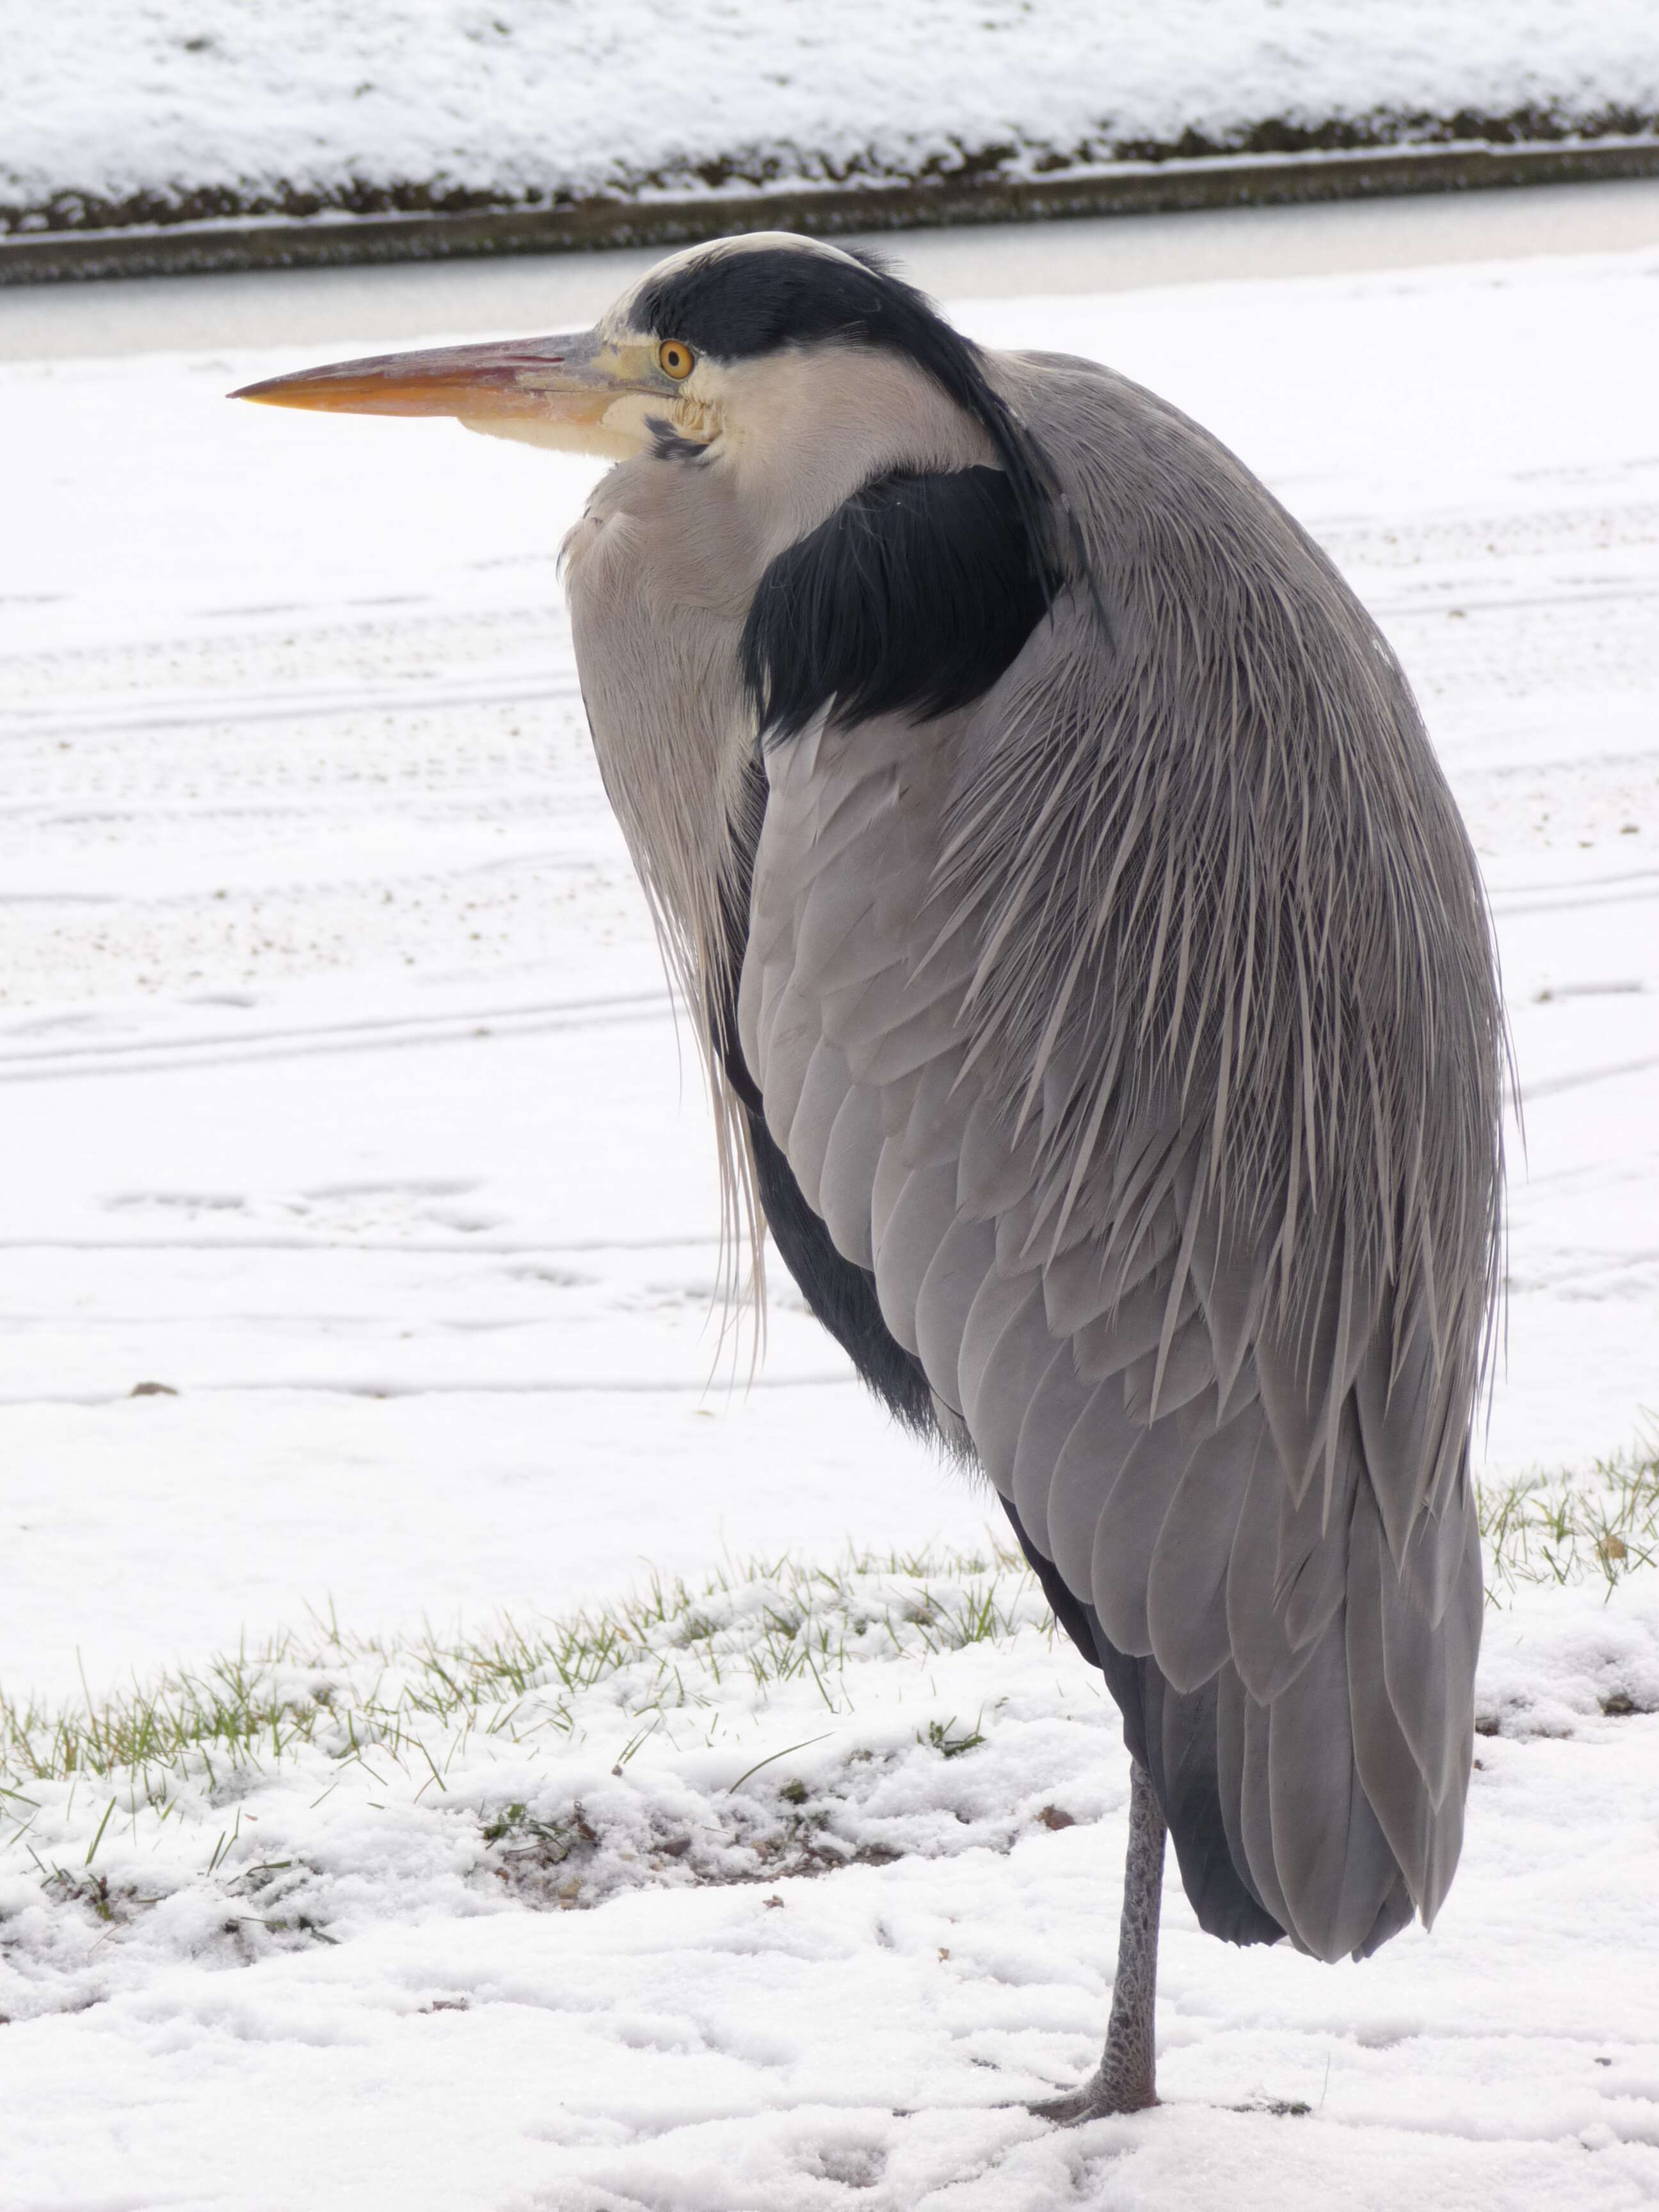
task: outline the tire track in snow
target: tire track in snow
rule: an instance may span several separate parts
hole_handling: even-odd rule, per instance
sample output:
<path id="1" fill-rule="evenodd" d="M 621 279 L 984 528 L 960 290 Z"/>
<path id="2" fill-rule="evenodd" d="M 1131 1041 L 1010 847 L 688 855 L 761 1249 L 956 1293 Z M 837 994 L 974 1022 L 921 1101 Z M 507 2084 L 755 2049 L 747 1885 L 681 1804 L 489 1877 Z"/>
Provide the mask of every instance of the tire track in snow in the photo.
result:
<path id="1" fill-rule="evenodd" d="M 443 1015 L 370 1018 L 351 1022 L 265 1030 L 239 1036 L 216 1035 L 31 1048 L 0 1053 L 0 1084 L 79 1079 L 356 1052 L 372 1052 L 620 1026 L 672 1018 L 674 1005 L 665 991 L 614 994 L 595 999 L 458 1012 Z"/>
<path id="2" fill-rule="evenodd" d="M 1499 919 L 1646 902 L 1659 897 L 1659 870 L 1638 872 L 1633 877 L 1589 878 L 1578 883 L 1548 886 L 1513 887 L 1491 895 L 1492 914 Z"/>
<path id="3" fill-rule="evenodd" d="M 1659 1069 L 1659 1053 L 1634 1059 L 1580 1070 L 1522 1086 L 1521 1103 L 1524 1107 L 1558 1095 L 1594 1087 Z"/>
<path id="4" fill-rule="evenodd" d="M 470 1235 L 464 1240 L 414 1237 L 404 1238 L 263 1234 L 193 1237 L 143 1234 L 110 1237 L 36 1236 L 0 1237 L 0 1251 L 77 1252 L 107 1254 L 149 1252 L 314 1254 L 333 1259 L 343 1254 L 495 1258 L 538 1258 L 718 1247 L 718 1232 L 678 1232 L 656 1236 L 543 1240 L 514 1240 Z"/>
<path id="5" fill-rule="evenodd" d="M 172 1395 L 191 1400 L 258 1395 L 289 1395 L 389 1401 L 430 1397 L 640 1396 L 708 1396 L 725 1390 L 772 1393 L 805 1389 L 860 1389 L 858 1379 L 849 1367 L 843 1371 L 770 1372 L 745 1375 L 740 1385 L 724 1383 L 715 1377 L 612 1376 L 538 1376 L 524 1379 L 467 1379 L 414 1382 L 325 1376 L 228 1380 L 193 1384 Z M 88 1407 L 128 1403 L 134 1396 L 131 1389 L 61 1393 L 0 1394 L 0 1410 L 50 1406 Z"/>
<path id="6" fill-rule="evenodd" d="M 521 672 L 495 682 L 474 678 L 460 681 L 426 676 L 404 684 L 309 690 L 299 686 L 276 695 L 227 687 L 205 702 L 191 696 L 147 694 L 145 705 L 116 712 L 97 699 L 76 707 L 53 702 L 35 707 L 13 705 L 0 713 L 0 739 L 40 742 L 91 736 L 119 736 L 255 723 L 326 720 L 344 715 L 428 714 L 493 706 L 529 705 L 580 698 L 580 688 L 573 667 Z"/>

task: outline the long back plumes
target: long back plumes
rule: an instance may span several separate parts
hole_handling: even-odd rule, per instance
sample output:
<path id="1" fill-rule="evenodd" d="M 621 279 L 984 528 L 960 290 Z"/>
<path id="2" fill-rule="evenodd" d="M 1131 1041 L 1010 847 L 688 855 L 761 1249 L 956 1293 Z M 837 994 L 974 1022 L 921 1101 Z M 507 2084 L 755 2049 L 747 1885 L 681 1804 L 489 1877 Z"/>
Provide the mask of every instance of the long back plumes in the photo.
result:
<path id="1" fill-rule="evenodd" d="M 983 946 L 970 998 L 975 1057 L 990 1055 L 1041 1136 L 1044 1194 L 1034 1236 L 1062 1243 L 1080 1207 L 1132 1261 L 1134 1204 L 1176 1174 L 1194 1178 L 1270 1292 L 1264 1311 L 1293 1344 L 1332 1306 L 1393 1305 L 1394 1367 L 1424 1329 L 1450 1419 L 1465 1424 L 1499 1270 L 1504 1036 L 1492 939 L 1475 860 L 1398 663 L 1324 556 L 1222 446 L 1154 397 L 1091 366 L 1046 358 L 1004 362 L 1011 401 L 1042 444 L 1076 526 L 1089 572 L 1055 607 L 1056 648 L 1022 660 L 975 719 L 958 775 L 943 875 L 951 930 L 973 926 Z"/>

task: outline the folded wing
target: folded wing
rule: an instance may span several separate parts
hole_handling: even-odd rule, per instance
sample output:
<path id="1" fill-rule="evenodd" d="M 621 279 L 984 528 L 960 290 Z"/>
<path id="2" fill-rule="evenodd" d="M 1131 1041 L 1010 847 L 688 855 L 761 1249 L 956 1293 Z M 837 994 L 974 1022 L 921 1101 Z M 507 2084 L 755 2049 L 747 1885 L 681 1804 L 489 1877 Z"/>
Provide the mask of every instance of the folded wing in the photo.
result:
<path id="1" fill-rule="evenodd" d="M 972 1052 L 971 987 L 981 949 L 971 932 L 940 937 L 937 882 L 952 726 L 887 717 L 847 727 L 823 722 L 770 754 L 738 1026 L 772 1141 L 840 1258 L 871 1276 L 882 1326 L 966 1434 L 1073 1629 L 1106 1668 L 1133 1747 L 1152 1768 L 1193 1903 L 1204 1925 L 1240 1942 L 1290 1936 L 1322 1958 L 1370 1950 L 1418 1911 L 1431 1918 L 1456 1866 L 1471 1748 L 1471 1683 L 1481 1610 L 1480 1559 L 1466 1456 L 1460 1447 L 1425 1483 L 1425 1426 L 1439 1406 L 1409 1347 L 1396 1363 L 1386 1290 L 1334 1268 L 1320 1310 L 1285 1323 L 1267 1293 L 1262 1256 L 1232 1247 L 1204 1166 L 1209 1129 L 1170 1097 L 1144 1115 L 1139 1148 L 1059 1225 L 1043 1203 L 1042 1110 L 1000 1096 Z"/>

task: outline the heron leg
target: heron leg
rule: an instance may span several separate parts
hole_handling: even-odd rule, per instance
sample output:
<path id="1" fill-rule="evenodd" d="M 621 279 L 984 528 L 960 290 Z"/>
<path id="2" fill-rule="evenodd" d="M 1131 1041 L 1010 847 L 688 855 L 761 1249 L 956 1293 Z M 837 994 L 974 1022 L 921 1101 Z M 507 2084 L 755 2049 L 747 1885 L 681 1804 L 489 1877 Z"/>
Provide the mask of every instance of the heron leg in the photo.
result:
<path id="1" fill-rule="evenodd" d="M 1143 2110 L 1156 2104 L 1154 2021 L 1158 1948 L 1166 1827 L 1146 1767 L 1132 1760 L 1128 1844 L 1113 2001 L 1103 2055 L 1096 2074 L 1074 2093 L 1030 2106 L 1035 2114 L 1063 2124 Z"/>

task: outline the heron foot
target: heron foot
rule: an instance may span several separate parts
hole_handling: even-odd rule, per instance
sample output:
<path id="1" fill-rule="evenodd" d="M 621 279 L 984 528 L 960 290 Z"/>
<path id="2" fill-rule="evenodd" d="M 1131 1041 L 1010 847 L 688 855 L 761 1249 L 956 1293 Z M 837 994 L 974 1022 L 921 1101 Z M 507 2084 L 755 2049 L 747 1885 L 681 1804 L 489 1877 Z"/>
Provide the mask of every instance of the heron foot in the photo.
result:
<path id="1" fill-rule="evenodd" d="M 1095 2118 L 1127 2114 L 1156 2107 L 1159 2101 L 1150 2077 L 1133 2081 L 1101 2069 L 1075 2090 L 1051 2099 L 1030 2102 L 1027 2108 L 1034 2116 L 1063 2127 L 1079 2124 Z"/>

